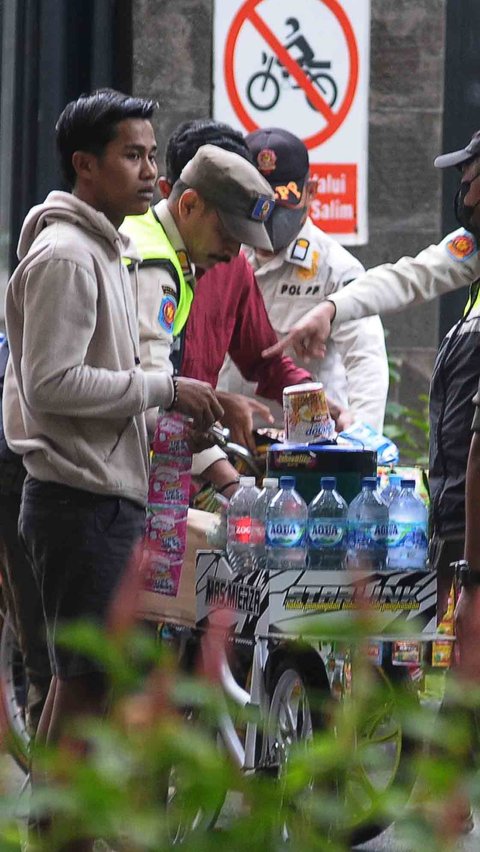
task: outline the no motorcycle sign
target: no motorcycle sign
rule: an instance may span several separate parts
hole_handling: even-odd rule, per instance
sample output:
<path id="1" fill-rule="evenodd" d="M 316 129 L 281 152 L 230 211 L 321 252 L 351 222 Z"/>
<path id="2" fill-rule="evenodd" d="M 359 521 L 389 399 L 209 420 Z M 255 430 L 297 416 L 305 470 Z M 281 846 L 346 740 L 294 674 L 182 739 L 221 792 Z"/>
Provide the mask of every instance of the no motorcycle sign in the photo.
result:
<path id="1" fill-rule="evenodd" d="M 248 132 L 266 126 L 283 127 L 298 135 L 308 146 L 312 173 L 319 179 L 319 193 L 312 206 L 312 219 L 324 230 L 337 236 L 345 244 L 359 244 L 367 241 L 367 154 L 370 0 L 217 0 L 215 8 L 214 46 L 214 116 Z"/>

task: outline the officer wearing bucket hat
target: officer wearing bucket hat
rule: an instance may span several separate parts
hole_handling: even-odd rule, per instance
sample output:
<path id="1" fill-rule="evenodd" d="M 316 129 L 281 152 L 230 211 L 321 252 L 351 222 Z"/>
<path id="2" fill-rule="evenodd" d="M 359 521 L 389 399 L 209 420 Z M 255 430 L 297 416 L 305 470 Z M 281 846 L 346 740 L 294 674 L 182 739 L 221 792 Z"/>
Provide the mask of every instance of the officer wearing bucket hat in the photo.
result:
<path id="1" fill-rule="evenodd" d="M 317 189 L 317 180 L 310 176 L 308 150 L 297 136 L 281 128 L 266 128 L 249 134 L 246 141 L 255 164 L 275 193 L 275 208 L 265 224 L 274 251 L 266 252 L 261 248 L 246 248 L 245 252 L 253 268 L 266 305 L 270 321 L 280 339 L 287 334 L 294 323 L 329 294 L 340 290 L 364 271 L 362 265 L 346 250 L 314 224 L 308 213 Z M 345 419 L 344 427 L 357 418 L 381 432 L 388 389 L 388 370 L 383 329 L 378 316 L 340 327 L 329 344 L 325 358 L 309 362 L 308 367 L 315 380 L 322 381 L 330 398 L 349 411 Z M 227 359 L 220 375 L 218 389 L 253 396 L 255 386 L 245 381 L 231 360 Z M 281 413 L 278 407 L 274 414 L 280 419 Z M 295 359 L 300 366 L 306 365 Z"/>

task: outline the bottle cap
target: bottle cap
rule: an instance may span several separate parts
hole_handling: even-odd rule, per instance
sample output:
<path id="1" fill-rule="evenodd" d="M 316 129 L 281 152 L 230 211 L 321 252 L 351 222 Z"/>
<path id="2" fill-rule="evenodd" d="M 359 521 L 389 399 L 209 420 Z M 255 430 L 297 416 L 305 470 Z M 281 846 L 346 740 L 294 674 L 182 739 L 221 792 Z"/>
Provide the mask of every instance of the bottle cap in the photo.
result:
<path id="1" fill-rule="evenodd" d="M 295 477 L 291 476 L 281 476 L 280 479 L 280 488 L 283 489 L 293 489 L 295 486 Z"/>
<path id="2" fill-rule="evenodd" d="M 322 489 L 327 490 L 334 490 L 336 487 L 336 477 L 330 477 L 324 476 L 326 477 L 321 477 L 320 483 Z"/>
<path id="3" fill-rule="evenodd" d="M 402 477 L 398 474 L 390 474 L 388 482 L 389 485 L 397 486 L 401 486 Z"/>
<path id="4" fill-rule="evenodd" d="M 363 477 L 362 480 L 362 488 L 366 488 L 372 490 L 376 490 L 377 486 L 377 479 L 376 475 L 371 477 Z"/>
<path id="5" fill-rule="evenodd" d="M 264 488 L 266 488 L 273 487 L 278 488 L 278 478 L 271 477 L 267 477 L 263 479 L 262 484 Z"/>
<path id="6" fill-rule="evenodd" d="M 413 489 L 414 490 L 416 486 L 416 483 L 414 479 L 403 479 L 402 477 L 401 482 L 401 488 Z"/>
<path id="7" fill-rule="evenodd" d="M 240 476 L 239 481 L 240 488 L 241 487 L 250 487 L 255 486 L 256 482 L 255 477 L 251 476 Z"/>

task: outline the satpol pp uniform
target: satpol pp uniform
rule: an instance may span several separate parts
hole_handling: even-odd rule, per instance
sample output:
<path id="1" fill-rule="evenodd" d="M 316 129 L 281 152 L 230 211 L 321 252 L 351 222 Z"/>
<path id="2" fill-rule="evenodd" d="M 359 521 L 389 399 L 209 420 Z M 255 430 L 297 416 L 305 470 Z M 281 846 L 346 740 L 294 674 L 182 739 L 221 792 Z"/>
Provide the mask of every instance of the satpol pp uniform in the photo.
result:
<path id="1" fill-rule="evenodd" d="M 314 225 L 309 217 L 294 242 L 274 256 L 263 259 L 253 249 L 243 248 L 253 268 L 266 306 L 270 321 L 279 338 L 284 337 L 298 320 L 322 300 L 339 291 L 364 272 L 363 266 L 344 248 Z M 381 432 L 388 389 L 388 368 L 383 327 L 379 317 L 375 316 L 335 326 L 327 346 L 327 353 L 324 359 L 311 360 L 306 364 L 293 354 L 295 362 L 309 371 L 315 380 L 323 382 L 328 395 L 343 408 L 350 409 L 356 417 Z M 255 397 L 255 385 L 245 381 L 231 360 L 227 358 L 221 372 L 218 384 L 219 389 Z M 281 423 L 281 409 L 268 401 L 275 416 Z"/>

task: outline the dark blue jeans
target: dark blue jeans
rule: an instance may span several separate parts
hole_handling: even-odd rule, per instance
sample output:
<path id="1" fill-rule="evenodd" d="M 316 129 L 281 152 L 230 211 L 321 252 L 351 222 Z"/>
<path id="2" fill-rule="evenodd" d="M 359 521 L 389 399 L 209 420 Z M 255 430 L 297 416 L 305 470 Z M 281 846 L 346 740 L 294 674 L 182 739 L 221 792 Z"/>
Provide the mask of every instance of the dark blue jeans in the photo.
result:
<path id="1" fill-rule="evenodd" d="M 101 626 L 105 623 L 109 607 L 124 573 L 128 567 L 136 545 L 144 533 L 145 512 L 141 506 L 123 498 L 99 495 L 51 482 L 41 482 L 28 475 L 24 485 L 19 523 L 19 533 L 32 567 L 40 592 L 45 622 L 52 673 L 61 679 L 65 679 L 103 670 L 98 661 L 61 647 L 57 642 L 58 629 L 63 625 L 79 621 L 89 621 Z"/>

